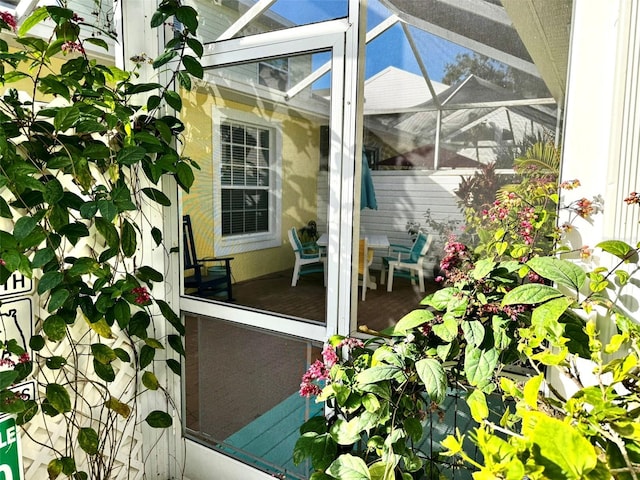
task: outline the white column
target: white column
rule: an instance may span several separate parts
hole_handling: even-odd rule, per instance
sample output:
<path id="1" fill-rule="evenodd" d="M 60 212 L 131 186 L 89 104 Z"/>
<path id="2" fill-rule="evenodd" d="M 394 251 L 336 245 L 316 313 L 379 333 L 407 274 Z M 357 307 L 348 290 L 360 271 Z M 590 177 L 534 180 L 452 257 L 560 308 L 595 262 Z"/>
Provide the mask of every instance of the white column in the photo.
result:
<path id="1" fill-rule="evenodd" d="M 592 224 L 580 218 L 570 239 L 575 248 L 585 245 L 592 247 L 602 240 L 611 239 L 624 240 L 634 247 L 640 238 L 638 206 L 624 204 L 624 199 L 632 190 L 640 190 L 640 180 L 638 176 L 640 109 L 639 65 L 640 61 L 640 16 L 637 2 L 625 0 L 612 0 L 605 2 L 595 2 L 591 0 L 575 0 L 574 7 L 563 150 L 562 180 L 578 178 L 583 187 L 565 194 L 564 204 L 579 198 L 600 195 L 604 198 L 604 212 L 594 217 Z M 604 341 L 613 331 L 615 326 L 596 315 L 597 324 Z M 614 264 L 614 257 L 596 252 L 594 264 L 610 267 Z M 626 299 L 638 298 L 638 291 L 626 286 L 625 295 L 617 300 L 622 306 Z M 592 368 L 586 365 L 585 372 Z"/>
<path id="2" fill-rule="evenodd" d="M 172 200 L 173 206 L 169 208 L 156 205 L 144 207 L 138 224 L 143 230 L 144 238 L 139 255 L 142 264 L 148 265 L 165 275 L 166 282 L 155 285 L 153 292 L 154 297 L 166 300 L 177 312 L 179 292 L 171 289 L 170 285 L 178 285 L 177 281 L 170 280 L 173 272 L 166 256 L 168 250 L 178 242 L 177 199 L 175 182 L 165 179 L 161 187 L 165 194 Z M 179 411 L 175 412 L 165 399 L 162 393 L 147 392 L 141 399 L 139 407 L 139 418 L 144 419 L 149 411 L 160 410 L 175 413 L 173 427 L 167 430 L 150 428 L 143 421 L 140 425 L 142 439 L 141 456 L 144 461 L 146 478 L 180 478 L 184 455 Z M 116 65 L 125 70 L 132 70 L 135 65 L 129 58 L 144 54 L 149 60 L 157 57 L 164 49 L 165 35 L 169 28 L 151 28 L 151 19 L 158 6 L 159 0 L 124 0 L 114 3 L 119 10 L 117 17 L 120 22 L 117 29 L 120 41 L 116 45 Z M 166 368 L 162 371 L 161 367 L 165 363 L 157 360 L 154 364 L 154 370 L 161 384 L 167 385 L 169 393 L 175 402 L 175 406 L 180 409 L 181 390 L 180 379 Z M 151 65 L 144 63 L 137 71 L 139 75 L 135 83 L 153 82 L 164 83 L 166 76 L 153 69 Z M 151 238 L 150 231 L 152 226 L 160 227 L 164 239 L 173 243 L 157 248 Z M 156 329 L 158 337 L 163 337 L 168 333 L 161 315 L 157 315 Z M 140 104 L 144 104 L 146 97 L 154 92 L 150 92 L 134 100 Z M 166 350 L 167 355 L 171 355 L 170 349 Z"/>

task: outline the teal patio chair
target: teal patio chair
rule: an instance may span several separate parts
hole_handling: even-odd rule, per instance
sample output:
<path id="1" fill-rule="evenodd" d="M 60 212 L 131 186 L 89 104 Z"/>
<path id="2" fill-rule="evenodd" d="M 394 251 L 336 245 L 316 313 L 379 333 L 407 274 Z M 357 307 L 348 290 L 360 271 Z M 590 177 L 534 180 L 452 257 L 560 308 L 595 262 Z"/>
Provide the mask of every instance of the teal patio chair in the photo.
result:
<path id="1" fill-rule="evenodd" d="M 294 226 L 288 232 L 289 240 L 295 255 L 295 262 L 291 286 L 296 286 L 300 276 L 312 273 L 322 272 L 324 276 L 324 284 L 326 287 L 326 257 L 316 242 L 302 243 Z"/>
<path id="2" fill-rule="evenodd" d="M 382 266 L 380 279 L 380 283 L 383 284 L 387 281 L 387 291 L 391 293 L 393 286 L 393 280 L 394 276 L 411 279 L 412 285 L 415 285 L 417 278 L 420 292 L 424 292 L 425 290 L 423 266 L 424 260 L 433 240 L 433 237 L 420 232 L 417 237 L 414 243 L 411 247 L 395 244 L 390 244 L 390 255 L 382 258 Z"/>

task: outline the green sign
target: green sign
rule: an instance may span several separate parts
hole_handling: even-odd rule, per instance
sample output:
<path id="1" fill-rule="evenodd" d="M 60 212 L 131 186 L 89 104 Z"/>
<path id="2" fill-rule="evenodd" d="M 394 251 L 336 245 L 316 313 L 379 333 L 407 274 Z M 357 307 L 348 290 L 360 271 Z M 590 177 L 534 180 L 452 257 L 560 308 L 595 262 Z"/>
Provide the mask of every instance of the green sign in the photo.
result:
<path id="1" fill-rule="evenodd" d="M 21 449 L 20 448 L 20 441 L 14 418 L 9 417 L 0 421 L 0 480 L 23 480 Z"/>

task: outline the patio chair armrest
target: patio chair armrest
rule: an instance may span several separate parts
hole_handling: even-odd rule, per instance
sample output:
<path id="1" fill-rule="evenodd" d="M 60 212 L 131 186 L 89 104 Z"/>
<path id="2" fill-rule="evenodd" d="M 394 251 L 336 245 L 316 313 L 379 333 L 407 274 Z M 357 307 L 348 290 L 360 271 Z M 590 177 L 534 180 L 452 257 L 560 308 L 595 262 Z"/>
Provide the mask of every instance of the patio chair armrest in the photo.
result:
<path id="1" fill-rule="evenodd" d="M 408 253 L 411 251 L 411 247 L 406 247 L 408 246 L 397 244 L 393 244 L 393 243 L 389 245 L 389 249 L 393 251 L 396 251 L 404 253 Z"/>
<path id="2" fill-rule="evenodd" d="M 198 262 L 211 262 L 222 261 L 226 263 L 229 263 L 232 259 L 233 261 L 234 257 L 205 257 L 207 258 L 198 259 Z"/>

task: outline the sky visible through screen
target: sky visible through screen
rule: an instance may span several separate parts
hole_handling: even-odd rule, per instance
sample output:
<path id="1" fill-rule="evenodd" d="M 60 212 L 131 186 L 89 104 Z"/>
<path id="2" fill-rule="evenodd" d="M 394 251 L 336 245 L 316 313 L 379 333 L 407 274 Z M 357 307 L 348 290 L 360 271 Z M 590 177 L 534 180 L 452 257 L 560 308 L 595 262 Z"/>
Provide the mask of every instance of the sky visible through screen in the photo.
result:
<path id="1" fill-rule="evenodd" d="M 419 66 L 400 25 L 397 24 L 368 44 L 366 52 L 365 79 L 369 78 L 390 66 L 421 75 Z M 347 0 L 279 0 L 270 8 L 274 12 L 298 25 L 303 25 L 347 16 Z M 455 63 L 456 55 L 470 51 L 427 32 L 411 27 L 410 31 L 420 52 L 428 73 L 432 81 L 441 82 L 447 64 Z M 376 0 L 370 0 L 368 6 L 367 19 L 368 31 L 391 15 L 389 11 Z M 314 56 L 314 69 L 329 60 L 328 53 Z M 326 88 L 329 84 L 329 79 L 327 74 L 314 84 L 314 88 Z"/>

